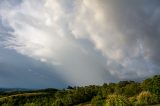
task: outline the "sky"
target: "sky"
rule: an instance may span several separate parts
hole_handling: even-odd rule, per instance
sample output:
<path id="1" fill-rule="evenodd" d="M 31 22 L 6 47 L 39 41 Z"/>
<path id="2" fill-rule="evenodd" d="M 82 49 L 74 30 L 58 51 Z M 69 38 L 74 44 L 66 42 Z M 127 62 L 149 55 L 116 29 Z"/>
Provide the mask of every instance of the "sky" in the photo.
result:
<path id="1" fill-rule="evenodd" d="M 82 86 L 95 84 L 98 85 L 110 82 L 116 82 L 122 80 L 132 80 L 139 81 L 143 79 L 160 73 L 160 34 L 160 0 L 82 0 L 0 0 L 0 87 L 19 88 L 47 88 L 52 87 L 59 88 L 63 88 L 69 85 L 74 86 Z"/>

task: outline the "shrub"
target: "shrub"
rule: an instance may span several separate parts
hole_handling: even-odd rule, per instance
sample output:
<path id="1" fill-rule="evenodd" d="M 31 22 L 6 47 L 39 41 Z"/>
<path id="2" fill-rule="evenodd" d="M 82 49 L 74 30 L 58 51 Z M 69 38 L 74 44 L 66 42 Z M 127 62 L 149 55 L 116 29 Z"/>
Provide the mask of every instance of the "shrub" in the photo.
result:
<path id="1" fill-rule="evenodd" d="M 102 96 L 98 95 L 96 96 L 91 100 L 91 104 L 94 106 L 103 106 L 104 104 L 104 98 L 103 100 Z"/>
<path id="2" fill-rule="evenodd" d="M 130 104 L 128 100 L 125 96 L 119 95 L 112 94 L 114 95 L 109 95 L 107 98 L 106 102 L 106 106 L 130 106 Z"/>
<path id="3" fill-rule="evenodd" d="M 153 104 L 157 103 L 158 101 L 158 97 L 154 94 L 152 94 L 148 91 L 144 91 L 140 93 L 137 97 L 137 101 L 138 103 L 142 103 L 146 105 Z"/>
<path id="4" fill-rule="evenodd" d="M 133 103 L 133 106 L 146 106 L 144 102 L 141 102 L 137 101 Z"/>
<path id="5" fill-rule="evenodd" d="M 132 96 L 134 97 L 130 97 L 129 100 L 132 105 L 137 101 L 136 98 L 136 96 Z"/>
<path id="6" fill-rule="evenodd" d="M 54 104 L 53 102 L 53 106 L 64 106 L 64 104 L 61 99 L 57 99 L 55 102 Z"/>

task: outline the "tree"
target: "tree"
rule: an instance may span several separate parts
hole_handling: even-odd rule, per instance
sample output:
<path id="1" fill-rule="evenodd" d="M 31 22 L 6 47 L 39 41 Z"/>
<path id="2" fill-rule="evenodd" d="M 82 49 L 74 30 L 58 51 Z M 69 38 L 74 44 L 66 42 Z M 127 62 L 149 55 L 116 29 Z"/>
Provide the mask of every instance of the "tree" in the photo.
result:
<path id="1" fill-rule="evenodd" d="M 151 91 L 150 92 L 157 95 L 158 97 L 159 103 L 160 101 L 160 75 L 155 75 L 154 77 L 146 79 L 146 81 L 145 79 L 141 85 L 143 90 L 147 91 Z"/>

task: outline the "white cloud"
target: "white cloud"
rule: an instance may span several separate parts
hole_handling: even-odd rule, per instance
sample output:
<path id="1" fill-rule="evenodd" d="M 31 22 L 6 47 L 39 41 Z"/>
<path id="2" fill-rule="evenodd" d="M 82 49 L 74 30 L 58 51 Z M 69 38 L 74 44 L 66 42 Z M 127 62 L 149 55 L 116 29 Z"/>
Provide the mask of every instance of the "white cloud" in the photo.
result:
<path id="1" fill-rule="evenodd" d="M 3 8 L 0 8 L 0 14 L 4 20 L 15 32 L 10 32 L 11 36 L 7 37 L 5 42 L 5 47 L 12 49 L 14 49 L 19 53 L 23 54 L 38 60 L 47 64 L 52 64 L 60 70 L 57 73 L 61 74 L 67 81 L 76 84 L 81 84 L 102 83 L 108 81 L 119 79 L 131 78 L 135 78 L 139 76 L 146 76 L 154 73 L 154 71 L 146 71 L 147 65 L 149 66 L 145 57 L 145 52 L 142 55 L 143 45 L 139 43 L 135 40 L 131 41 L 130 35 L 138 33 L 130 28 L 126 31 L 122 31 L 117 21 L 117 17 L 114 17 L 114 12 L 113 8 L 104 2 L 106 6 L 99 1 L 93 0 L 81 0 L 74 1 L 70 0 L 67 2 L 64 0 L 37 0 L 29 1 L 27 0 L 16 6 L 12 5 L 8 3 L 0 3 L 3 4 Z M 84 43 L 80 41 L 86 40 L 87 44 L 82 44 Z M 139 39 L 139 37 L 134 37 L 135 39 Z M 139 41 L 141 42 L 141 38 Z"/>

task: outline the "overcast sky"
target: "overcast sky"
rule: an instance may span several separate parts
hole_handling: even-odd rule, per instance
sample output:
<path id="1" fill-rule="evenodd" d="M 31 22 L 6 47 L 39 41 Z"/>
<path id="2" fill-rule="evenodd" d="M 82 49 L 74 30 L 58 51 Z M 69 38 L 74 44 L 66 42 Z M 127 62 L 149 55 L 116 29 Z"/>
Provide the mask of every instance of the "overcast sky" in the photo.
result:
<path id="1" fill-rule="evenodd" d="M 102 84 L 105 82 L 116 82 L 120 80 L 139 80 L 156 74 L 160 74 L 160 0 L 0 0 L 0 87 L 11 87 L 34 88 L 44 88 L 51 87 L 62 88 L 68 85 L 79 85 Z"/>

